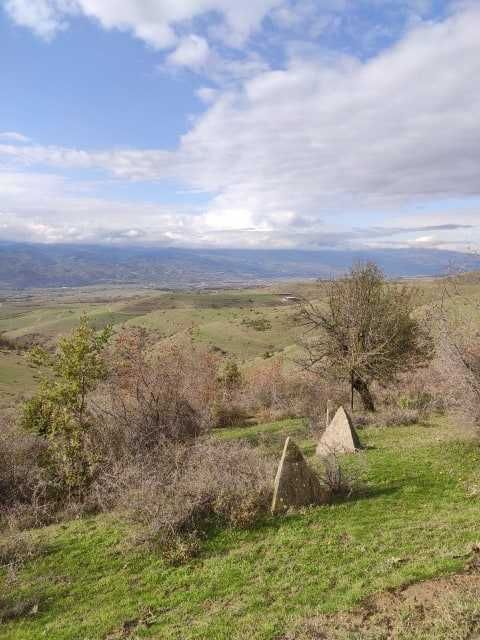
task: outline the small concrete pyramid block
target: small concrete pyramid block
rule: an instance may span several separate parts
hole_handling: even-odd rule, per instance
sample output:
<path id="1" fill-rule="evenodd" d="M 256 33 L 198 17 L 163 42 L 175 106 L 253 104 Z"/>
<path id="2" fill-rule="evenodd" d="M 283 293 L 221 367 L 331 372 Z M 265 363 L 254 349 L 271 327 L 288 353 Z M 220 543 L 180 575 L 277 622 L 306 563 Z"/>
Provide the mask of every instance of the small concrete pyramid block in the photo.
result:
<path id="1" fill-rule="evenodd" d="M 322 485 L 317 475 L 309 467 L 302 453 L 296 444 L 291 439 L 287 437 L 277 472 L 274 485 L 274 492 L 271 509 L 272 514 L 284 513 L 291 507 L 326 504 L 330 497 L 330 491 Z"/>
<path id="2" fill-rule="evenodd" d="M 354 428 L 350 417 L 343 407 L 341 406 L 337 411 L 333 419 L 324 431 L 316 450 L 317 455 L 324 457 L 332 454 L 345 453 L 352 453 L 361 448 L 360 440 Z"/>

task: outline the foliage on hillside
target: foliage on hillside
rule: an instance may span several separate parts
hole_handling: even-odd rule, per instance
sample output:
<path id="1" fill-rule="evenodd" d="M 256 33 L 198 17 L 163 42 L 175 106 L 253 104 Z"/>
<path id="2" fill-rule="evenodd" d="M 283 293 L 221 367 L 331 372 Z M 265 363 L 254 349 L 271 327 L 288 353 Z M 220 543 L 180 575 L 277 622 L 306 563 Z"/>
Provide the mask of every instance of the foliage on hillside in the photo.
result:
<path id="1" fill-rule="evenodd" d="M 253 529 L 213 529 L 200 547 L 200 557 L 181 566 L 169 567 L 156 551 L 131 543 L 136 529 L 115 517 L 89 518 L 35 532 L 34 537 L 40 547 L 36 559 L 28 559 L 13 570 L 2 569 L 0 616 L 9 613 L 0 635 L 7 640 L 33 640 L 45 633 L 53 640 L 76 637 L 101 638 L 141 637 L 167 640 L 175 638 L 233 640 L 248 637 L 254 640 L 271 640 L 301 625 L 304 618 L 351 608 L 370 594 L 460 570 L 469 559 L 472 546 L 478 541 L 479 449 L 471 437 L 444 420 L 418 426 L 363 430 L 362 437 L 368 449 L 361 455 L 348 458 L 348 467 L 357 469 L 366 489 L 363 498 L 345 501 L 272 520 L 267 519 Z M 305 423 L 289 422 L 249 430 L 260 441 L 274 436 L 273 446 L 294 429 L 306 453 L 314 448 Z M 463 620 L 473 619 L 476 611 L 475 600 L 464 600 Z M 221 430 L 221 437 L 242 438 L 241 430 L 231 433 Z M 422 639 L 451 638 L 426 631 Z M 466 640 L 467 635 L 457 635 L 455 640 Z M 463 593 L 456 593 L 458 604 Z"/>

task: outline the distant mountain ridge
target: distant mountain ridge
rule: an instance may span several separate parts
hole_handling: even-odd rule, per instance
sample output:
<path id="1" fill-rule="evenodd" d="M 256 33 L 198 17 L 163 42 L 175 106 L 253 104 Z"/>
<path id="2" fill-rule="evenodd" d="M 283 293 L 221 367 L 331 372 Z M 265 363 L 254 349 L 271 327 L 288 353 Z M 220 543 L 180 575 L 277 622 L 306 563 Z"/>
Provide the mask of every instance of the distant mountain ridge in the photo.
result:
<path id="1" fill-rule="evenodd" d="M 52 245 L 0 242 L 0 288 L 38 288 L 108 284 L 131 284 L 178 288 L 242 284 L 291 279 L 324 278 L 343 272 L 354 262 L 360 260 L 374 260 L 391 277 L 437 276 L 447 273 L 451 267 L 468 270 L 480 270 L 480 257 L 463 253 L 428 249 L 321 250 L 317 251 L 287 250 L 197 249 L 133 247 L 117 247 L 94 245 Z"/>

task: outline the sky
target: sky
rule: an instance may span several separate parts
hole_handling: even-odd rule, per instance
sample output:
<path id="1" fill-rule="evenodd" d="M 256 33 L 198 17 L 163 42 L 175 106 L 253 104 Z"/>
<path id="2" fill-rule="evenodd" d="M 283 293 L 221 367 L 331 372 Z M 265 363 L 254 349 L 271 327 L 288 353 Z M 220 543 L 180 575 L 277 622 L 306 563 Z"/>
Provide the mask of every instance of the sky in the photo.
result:
<path id="1" fill-rule="evenodd" d="M 480 250 L 480 0 L 133 0 L 0 0 L 0 240 L 52 243 L 92 243 L 223 248 L 437 248 L 469 252 Z"/>

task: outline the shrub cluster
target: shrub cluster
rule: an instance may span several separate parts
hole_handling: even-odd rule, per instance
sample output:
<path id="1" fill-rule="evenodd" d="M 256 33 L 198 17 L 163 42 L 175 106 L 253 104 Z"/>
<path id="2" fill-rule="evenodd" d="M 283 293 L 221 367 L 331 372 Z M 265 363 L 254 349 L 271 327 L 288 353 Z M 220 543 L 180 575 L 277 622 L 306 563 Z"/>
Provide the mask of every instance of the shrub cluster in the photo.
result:
<path id="1" fill-rule="evenodd" d="M 2 517 L 12 524 L 20 523 L 22 527 L 38 526 L 44 524 L 50 520 L 50 503 L 55 494 L 56 488 L 49 480 L 43 463 L 47 454 L 47 446 L 44 440 L 38 436 L 27 433 L 6 419 L 0 419 L 0 526 Z"/>
<path id="2" fill-rule="evenodd" d="M 164 441 L 155 450 L 115 463 L 107 474 L 99 476 L 91 492 L 104 510 L 116 508 L 126 513 L 141 525 L 146 539 L 160 547 L 172 561 L 180 560 L 194 553 L 203 534 L 209 526 L 218 524 L 242 527 L 250 525 L 267 512 L 271 500 L 272 480 L 274 474 L 273 463 L 264 457 L 256 450 L 243 443 L 223 443 L 207 436 L 190 443 Z"/>
<path id="3" fill-rule="evenodd" d="M 251 523 L 267 510 L 273 475 L 272 464 L 257 451 L 244 444 L 221 442 L 206 435 L 213 424 L 216 401 L 231 399 L 242 380 L 237 367 L 230 364 L 219 368 L 219 359 L 206 349 L 195 349 L 190 345 L 164 341 L 156 351 L 148 347 L 146 332 L 139 329 L 128 329 L 111 340 L 109 333 L 95 334 L 85 320 L 72 335 L 62 340 L 55 354 L 36 353 L 39 360 L 50 365 L 52 373 L 44 379 L 37 394 L 25 403 L 19 426 L 7 423 L 0 428 L 0 514 L 7 523 L 29 527 L 90 511 L 118 509 L 127 513 L 141 524 L 148 539 L 157 543 L 175 560 L 194 552 L 204 529 L 214 523 L 243 526 Z"/>

